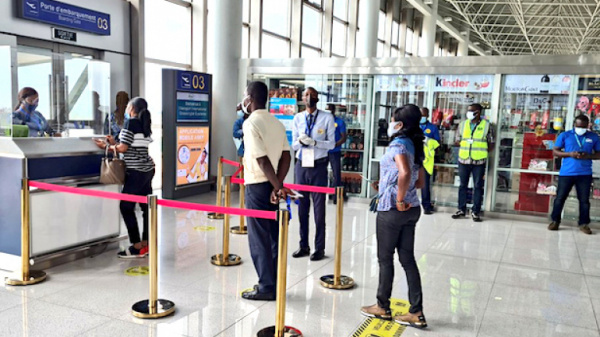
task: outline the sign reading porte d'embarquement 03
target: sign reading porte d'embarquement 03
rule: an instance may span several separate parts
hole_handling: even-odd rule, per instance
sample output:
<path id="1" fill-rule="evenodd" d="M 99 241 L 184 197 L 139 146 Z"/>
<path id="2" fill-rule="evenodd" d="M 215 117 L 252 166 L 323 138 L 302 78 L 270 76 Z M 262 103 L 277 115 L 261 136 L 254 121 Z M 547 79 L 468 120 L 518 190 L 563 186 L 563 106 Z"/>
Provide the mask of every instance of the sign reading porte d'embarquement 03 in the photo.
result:
<path id="1" fill-rule="evenodd" d="M 43 22 L 101 35 L 110 35 L 111 31 L 110 26 L 110 15 L 80 7 L 51 0 L 20 0 L 19 16 L 25 19 Z"/>

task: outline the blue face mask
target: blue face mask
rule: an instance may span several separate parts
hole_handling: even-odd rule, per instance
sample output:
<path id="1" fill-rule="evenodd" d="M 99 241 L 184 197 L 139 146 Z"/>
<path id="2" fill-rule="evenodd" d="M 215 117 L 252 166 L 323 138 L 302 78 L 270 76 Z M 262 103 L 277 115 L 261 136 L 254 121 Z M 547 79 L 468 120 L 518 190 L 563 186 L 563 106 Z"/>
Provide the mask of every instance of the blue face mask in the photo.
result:
<path id="1" fill-rule="evenodd" d="M 125 120 L 129 120 L 131 118 L 129 113 L 127 112 L 126 111 L 124 115 L 125 119 Z"/>
<path id="2" fill-rule="evenodd" d="M 245 115 L 243 111 L 239 110 L 237 112 L 237 117 L 240 118 L 244 117 L 244 115 Z"/>
<path id="3" fill-rule="evenodd" d="M 427 117 L 423 116 L 422 116 L 420 120 L 420 124 L 426 124 L 427 122 Z"/>
<path id="4" fill-rule="evenodd" d="M 38 106 L 38 104 L 31 104 L 25 101 L 22 102 L 22 103 L 25 108 L 25 111 L 31 114 L 32 113 L 35 111 Z"/>

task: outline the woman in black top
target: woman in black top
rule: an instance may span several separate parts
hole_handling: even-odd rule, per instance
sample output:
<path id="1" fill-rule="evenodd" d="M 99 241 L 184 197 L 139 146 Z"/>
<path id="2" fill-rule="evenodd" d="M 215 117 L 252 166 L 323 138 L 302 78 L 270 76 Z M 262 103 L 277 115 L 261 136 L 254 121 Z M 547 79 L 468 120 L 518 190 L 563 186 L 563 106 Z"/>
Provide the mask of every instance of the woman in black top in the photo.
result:
<path id="1" fill-rule="evenodd" d="M 130 115 L 119 135 L 120 142 L 118 144 L 111 135 L 106 136 L 106 141 L 96 140 L 97 145 L 104 150 L 109 145 L 109 151 L 115 150 L 122 154 L 127 168 L 125 182 L 121 193 L 146 196 L 152 193 L 152 180 L 155 173 L 155 165 L 148 153 L 148 148 L 151 141 L 151 117 L 146 100 L 137 96 L 129 102 L 126 109 L 126 115 Z M 128 231 L 131 246 L 117 255 L 121 258 L 138 258 L 145 257 L 148 253 L 147 243 L 148 237 L 148 204 L 140 203 L 143 215 L 143 233 L 141 239 L 135 212 L 135 202 L 120 201 L 120 209 Z"/>

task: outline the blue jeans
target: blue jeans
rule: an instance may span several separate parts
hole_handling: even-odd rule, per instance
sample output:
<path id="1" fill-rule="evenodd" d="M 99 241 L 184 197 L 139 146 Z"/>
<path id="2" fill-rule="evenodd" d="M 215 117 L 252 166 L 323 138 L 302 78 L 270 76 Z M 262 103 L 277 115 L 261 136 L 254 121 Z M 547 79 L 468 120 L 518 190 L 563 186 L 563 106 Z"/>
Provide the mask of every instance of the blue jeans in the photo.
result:
<path id="1" fill-rule="evenodd" d="M 433 208 L 431 204 L 431 183 L 430 185 L 431 176 L 426 170 L 425 172 L 425 181 L 424 186 L 421 190 L 421 192 L 422 206 L 424 210 L 433 210 Z"/>
<path id="2" fill-rule="evenodd" d="M 476 214 L 480 213 L 482 205 L 483 199 L 484 178 L 486 165 L 485 164 L 479 165 L 467 165 L 459 163 L 458 167 L 459 171 L 460 183 L 459 192 L 458 209 L 466 213 L 467 198 L 467 194 L 469 179 L 472 174 L 473 177 L 473 203 L 472 212 Z"/>
<path id="3" fill-rule="evenodd" d="M 589 176 L 559 176 L 559 179 L 557 193 L 555 200 L 551 217 L 553 222 L 560 223 L 561 221 L 561 215 L 566 200 L 574 185 L 575 186 L 579 203 L 579 219 L 578 224 L 581 226 L 590 224 L 590 203 L 589 199 L 592 180 L 592 175 Z"/>

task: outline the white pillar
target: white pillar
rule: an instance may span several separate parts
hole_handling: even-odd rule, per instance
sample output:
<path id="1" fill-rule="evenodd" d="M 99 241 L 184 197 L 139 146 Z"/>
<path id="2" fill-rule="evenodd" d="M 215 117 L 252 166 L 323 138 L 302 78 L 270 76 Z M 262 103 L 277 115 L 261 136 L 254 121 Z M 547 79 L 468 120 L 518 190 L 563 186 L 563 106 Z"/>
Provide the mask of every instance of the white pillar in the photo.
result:
<path id="1" fill-rule="evenodd" d="M 359 1 L 359 22 L 358 26 L 361 31 L 357 33 L 362 37 L 362 41 L 359 41 L 357 45 L 356 57 L 377 57 L 378 25 L 380 1 L 370 0 Z"/>
<path id="2" fill-rule="evenodd" d="M 243 2 L 238 0 L 209 0 L 209 21 L 208 33 L 213 42 L 212 50 L 208 50 L 208 73 L 212 74 L 212 121 L 210 150 L 211 164 L 211 172 L 217 173 L 218 158 L 221 156 L 233 160 L 237 158 L 236 150 L 231 135 L 232 126 L 236 118 L 236 105 L 242 98 L 237 96 L 239 79 L 239 63 L 241 56 L 241 38 Z"/>
<path id="3" fill-rule="evenodd" d="M 433 0 L 431 7 L 431 15 L 424 15 L 422 30 L 423 29 L 422 35 L 423 39 L 423 56 L 428 57 L 434 56 L 434 49 L 435 43 L 437 22 L 438 0 Z"/>
<path id="4" fill-rule="evenodd" d="M 467 34 L 464 37 L 464 41 L 459 41 L 458 47 L 457 56 L 468 56 L 469 48 L 468 48 L 470 41 L 470 30 L 467 30 Z"/>

